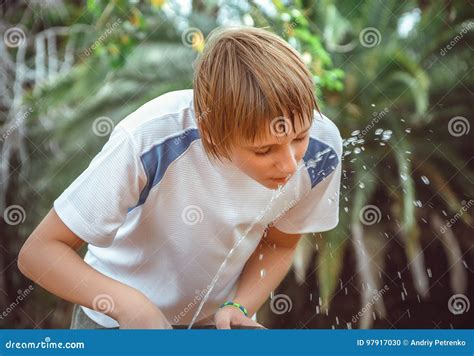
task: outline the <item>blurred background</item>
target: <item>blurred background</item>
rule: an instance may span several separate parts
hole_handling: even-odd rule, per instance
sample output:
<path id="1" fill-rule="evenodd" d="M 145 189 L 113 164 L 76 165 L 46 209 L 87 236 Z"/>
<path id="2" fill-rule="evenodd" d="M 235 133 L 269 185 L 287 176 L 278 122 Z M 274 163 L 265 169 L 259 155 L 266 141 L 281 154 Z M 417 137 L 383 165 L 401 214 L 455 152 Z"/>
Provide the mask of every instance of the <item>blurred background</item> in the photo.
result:
<path id="1" fill-rule="evenodd" d="M 270 328 L 473 328 L 474 324 L 474 302 L 473 149 L 471 124 L 474 95 L 473 55 L 474 1 L 344 1 L 340 0 L 300 1 L 261 0 L 257 1 L 83 0 L 8 0 L 0 3 L 0 328 L 68 328 L 73 305 L 54 296 L 19 274 L 16 259 L 21 245 L 51 207 L 54 199 L 83 171 L 105 143 L 114 125 L 142 104 L 167 91 L 192 88 L 193 61 L 204 46 L 206 34 L 221 24 L 265 27 L 284 38 L 300 52 L 314 76 L 319 103 L 325 115 L 336 123 L 344 140 L 343 167 L 339 227 L 327 233 L 308 234 L 300 241 L 291 271 L 258 313 L 258 321 Z"/>

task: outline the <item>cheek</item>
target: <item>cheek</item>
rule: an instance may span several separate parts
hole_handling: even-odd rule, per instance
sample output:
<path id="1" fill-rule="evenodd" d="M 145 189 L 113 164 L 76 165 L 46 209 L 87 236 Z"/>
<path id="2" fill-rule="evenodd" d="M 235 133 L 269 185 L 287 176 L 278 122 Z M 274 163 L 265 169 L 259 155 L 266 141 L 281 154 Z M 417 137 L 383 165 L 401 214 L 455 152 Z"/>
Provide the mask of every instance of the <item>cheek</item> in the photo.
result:
<path id="1" fill-rule="evenodd" d="M 296 153 L 295 155 L 298 161 L 302 159 L 304 156 L 306 152 L 309 145 L 309 140 L 302 144 L 297 147 Z"/>

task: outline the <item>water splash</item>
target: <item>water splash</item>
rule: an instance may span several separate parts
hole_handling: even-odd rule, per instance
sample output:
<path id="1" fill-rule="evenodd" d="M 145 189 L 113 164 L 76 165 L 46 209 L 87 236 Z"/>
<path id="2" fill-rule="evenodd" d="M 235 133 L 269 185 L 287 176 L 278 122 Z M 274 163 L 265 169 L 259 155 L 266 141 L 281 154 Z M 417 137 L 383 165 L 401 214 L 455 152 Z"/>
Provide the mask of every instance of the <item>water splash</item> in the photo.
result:
<path id="1" fill-rule="evenodd" d="M 384 130 L 382 134 L 382 138 L 380 138 L 384 141 L 386 141 L 390 140 L 391 137 L 393 132 L 391 131 L 393 130 Z"/>
<path id="2" fill-rule="evenodd" d="M 422 176 L 421 177 L 422 182 L 426 185 L 429 185 L 430 183 L 429 179 L 425 176 L 424 175 Z"/>

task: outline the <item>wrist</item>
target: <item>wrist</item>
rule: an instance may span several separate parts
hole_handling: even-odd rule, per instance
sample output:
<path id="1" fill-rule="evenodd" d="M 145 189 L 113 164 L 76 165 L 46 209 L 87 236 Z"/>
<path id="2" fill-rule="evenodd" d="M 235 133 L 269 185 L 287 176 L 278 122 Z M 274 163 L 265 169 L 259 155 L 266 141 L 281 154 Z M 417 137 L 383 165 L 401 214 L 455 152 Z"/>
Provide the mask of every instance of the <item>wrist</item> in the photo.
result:
<path id="1" fill-rule="evenodd" d="M 115 306 L 111 313 L 108 315 L 116 320 L 128 318 L 135 315 L 144 310 L 147 310 L 148 304 L 152 304 L 151 303 L 148 298 L 142 293 L 134 288 L 130 288 L 125 291 L 126 292 L 120 291 L 116 294 L 117 297 Z"/>
<path id="2" fill-rule="evenodd" d="M 248 317 L 248 312 L 247 310 L 242 304 L 235 301 L 226 301 L 220 305 L 219 309 L 229 306 L 237 309 L 241 311 L 244 315 Z"/>

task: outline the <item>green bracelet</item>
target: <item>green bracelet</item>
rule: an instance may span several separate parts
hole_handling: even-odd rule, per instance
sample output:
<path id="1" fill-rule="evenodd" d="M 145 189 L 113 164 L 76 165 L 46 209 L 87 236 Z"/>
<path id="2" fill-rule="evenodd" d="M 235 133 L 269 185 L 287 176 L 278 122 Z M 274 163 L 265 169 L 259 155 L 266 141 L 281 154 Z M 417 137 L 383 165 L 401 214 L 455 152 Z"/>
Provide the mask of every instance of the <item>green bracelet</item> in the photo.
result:
<path id="1" fill-rule="evenodd" d="M 219 309 L 222 308 L 226 306 L 232 306 L 236 307 L 241 310 L 244 314 L 246 316 L 248 316 L 248 312 L 246 308 L 242 305 L 238 303 L 232 301 L 228 301 L 224 303 L 219 307 Z"/>

